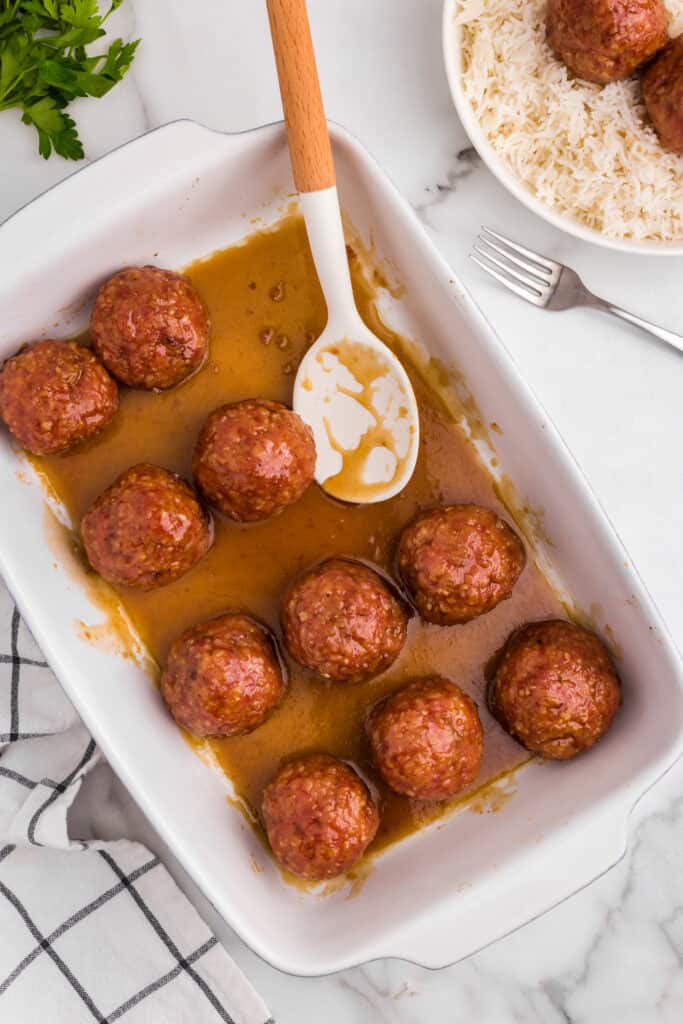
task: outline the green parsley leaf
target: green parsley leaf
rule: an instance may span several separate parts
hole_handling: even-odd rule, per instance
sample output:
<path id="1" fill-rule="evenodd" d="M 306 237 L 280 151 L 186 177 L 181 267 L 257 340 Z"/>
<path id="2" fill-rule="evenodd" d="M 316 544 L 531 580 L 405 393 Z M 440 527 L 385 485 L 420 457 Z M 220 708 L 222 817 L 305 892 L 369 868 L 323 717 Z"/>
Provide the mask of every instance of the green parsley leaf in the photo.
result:
<path id="1" fill-rule="evenodd" d="M 77 135 L 75 123 L 71 117 L 57 107 L 55 100 L 50 97 L 45 97 L 24 108 L 23 123 L 33 124 L 37 131 L 39 140 L 39 152 L 46 160 L 53 150 L 59 155 L 69 159 L 81 159 L 84 155 L 82 145 Z"/>
<path id="2" fill-rule="evenodd" d="M 102 97 L 124 77 L 134 57 L 139 41 L 125 42 L 116 38 L 101 55 L 88 56 L 86 48 L 105 34 L 104 22 L 124 0 L 111 0 L 103 14 L 97 0 L 0 0 L 0 111 L 16 107 L 21 111 L 23 123 L 34 126 L 38 136 L 38 150 L 46 159 L 54 152 L 67 159 L 81 159 L 84 154 L 74 121 L 64 110 L 75 97 Z"/>

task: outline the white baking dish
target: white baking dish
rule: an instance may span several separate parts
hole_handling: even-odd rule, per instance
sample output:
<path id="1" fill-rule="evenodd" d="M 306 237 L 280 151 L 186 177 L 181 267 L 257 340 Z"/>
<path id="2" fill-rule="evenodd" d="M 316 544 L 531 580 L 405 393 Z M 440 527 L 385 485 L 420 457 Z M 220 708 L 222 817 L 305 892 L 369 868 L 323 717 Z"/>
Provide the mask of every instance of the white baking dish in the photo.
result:
<path id="1" fill-rule="evenodd" d="M 71 571 L 57 565 L 45 537 L 43 497 L 39 484 L 19 478 L 17 456 L 3 436 L 0 446 L 0 567 L 39 643 L 117 773 L 215 907 L 255 951 L 280 968 L 299 974 L 323 974 L 378 957 L 397 956 L 436 968 L 464 956 L 541 913 L 600 874 L 623 854 L 631 806 L 683 750 L 683 677 L 678 656 L 644 588 L 576 466 L 499 341 L 428 240 L 412 212 L 358 143 L 338 128 L 332 130 L 343 206 L 361 236 L 373 240 L 377 257 L 389 257 L 407 289 L 400 300 L 387 300 L 386 314 L 446 364 L 461 370 L 486 422 L 495 420 L 504 431 L 495 441 L 500 467 L 514 482 L 522 504 L 545 511 L 544 537 L 536 549 L 582 608 L 602 607 L 601 627 L 609 626 L 620 650 L 625 703 L 603 743 L 571 764 L 531 765 L 518 774 L 516 794 L 496 814 L 461 813 L 381 854 L 357 896 L 340 891 L 323 899 L 286 886 L 239 813 L 226 803 L 227 783 L 192 752 L 166 714 L 152 681 L 132 662 L 78 639 L 73 620 L 95 621 L 100 615 Z M 98 282 L 124 264 L 152 262 L 174 267 L 237 241 L 249 231 L 252 216 L 276 220 L 291 184 L 283 129 L 278 124 L 240 135 L 218 135 L 189 122 L 179 122 L 144 136 L 70 178 L 20 211 L 0 228 L 0 355 L 7 355 L 28 338 L 80 329 Z M 253 871 L 250 854 L 262 867 Z"/>

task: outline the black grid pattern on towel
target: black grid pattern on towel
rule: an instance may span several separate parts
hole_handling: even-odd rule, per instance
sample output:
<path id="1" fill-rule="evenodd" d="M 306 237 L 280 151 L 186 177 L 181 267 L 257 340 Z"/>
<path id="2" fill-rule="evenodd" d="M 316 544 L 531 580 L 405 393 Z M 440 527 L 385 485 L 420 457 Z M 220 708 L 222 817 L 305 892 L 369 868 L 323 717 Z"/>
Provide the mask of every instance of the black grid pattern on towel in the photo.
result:
<path id="1" fill-rule="evenodd" d="M 30 665 L 47 669 L 47 663 L 41 660 L 22 657 L 18 649 L 19 641 L 19 630 L 21 619 L 18 609 L 14 607 L 11 618 L 10 633 L 10 653 L 0 653 L 0 664 L 9 664 L 11 668 L 11 674 L 9 696 L 9 715 L 10 727 L 9 732 L 0 733 L 0 743 L 14 742 L 21 739 L 37 738 L 41 733 L 20 732 L 19 690 L 22 665 Z"/>
<path id="2" fill-rule="evenodd" d="M 123 1017 L 125 1013 L 167 984 L 184 971 L 196 982 L 199 991 L 208 1001 L 216 1012 L 216 1020 L 234 1024 L 233 1019 L 205 980 L 192 967 L 211 949 L 217 945 L 217 939 L 212 936 L 188 956 L 183 956 L 135 887 L 136 880 L 159 865 L 158 859 L 153 857 L 139 868 L 127 875 L 121 870 L 112 856 L 104 851 L 99 851 L 110 866 L 118 882 L 105 889 L 100 895 L 76 911 L 48 935 L 44 935 L 35 924 L 29 911 L 16 894 L 0 879 L 0 893 L 15 909 L 37 944 L 33 948 L 0 983 L 0 997 L 19 976 L 43 953 L 50 957 L 64 980 L 74 991 L 98 1024 L 109 1024 Z M 174 968 L 161 976 L 153 979 L 119 1006 L 105 1013 L 97 1006 L 93 997 L 79 980 L 75 968 L 67 964 L 55 947 L 56 940 L 111 900 L 127 897 L 128 893 L 133 894 L 145 917 L 159 938 L 173 954 L 177 962 Z M 0 852 L 6 859 L 16 848 L 10 846 Z"/>
<path id="3" fill-rule="evenodd" d="M 127 1012 L 184 973 L 197 987 L 198 998 L 205 999 L 214 1010 L 216 1020 L 231 1024 L 236 1022 L 206 980 L 195 968 L 205 954 L 217 945 L 217 939 L 211 936 L 190 954 L 184 956 L 136 886 L 138 879 L 161 865 L 155 856 L 127 875 L 109 851 L 99 849 L 98 853 L 111 869 L 111 883 L 86 904 L 77 908 L 56 928 L 45 936 L 37 926 L 28 907 L 0 876 L 0 896 L 12 906 L 35 941 L 33 947 L 0 983 L 0 1004 L 4 992 L 44 954 L 51 959 L 66 985 L 70 986 L 98 1024 L 112 1024 L 124 1017 Z M 132 899 L 141 912 L 141 917 L 176 961 L 174 967 L 158 977 L 150 978 L 148 983 L 114 1009 L 104 1012 L 97 1005 L 94 996 L 79 979 L 76 965 L 66 963 L 55 946 L 61 936 L 75 927 L 92 913 L 115 899 Z M 27 837 L 32 844 L 40 845 L 35 837 L 42 815 L 85 767 L 95 754 L 95 743 L 91 738 L 62 780 L 35 779 L 0 765 L 0 784 L 18 785 L 30 790 L 42 785 L 50 789 L 50 793 L 33 815 L 27 828 Z M 9 654 L 0 654 L 0 664 L 11 664 L 9 703 L 10 731 L 6 734 L 0 733 L 0 744 L 44 735 L 40 733 L 21 732 L 20 707 L 21 669 L 24 664 L 49 669 L 45 662 L 22 657 L 19 651 L 20 614 L 15 607 L 11 618 Z M 17 850 L 16 845 L 8 844 L 0 848 L 0 875 L 3 863 Z M 264 1024 L 275 1024 L 270 1017 Z M 94 849 L 87 856 L 95 855 Z"/>

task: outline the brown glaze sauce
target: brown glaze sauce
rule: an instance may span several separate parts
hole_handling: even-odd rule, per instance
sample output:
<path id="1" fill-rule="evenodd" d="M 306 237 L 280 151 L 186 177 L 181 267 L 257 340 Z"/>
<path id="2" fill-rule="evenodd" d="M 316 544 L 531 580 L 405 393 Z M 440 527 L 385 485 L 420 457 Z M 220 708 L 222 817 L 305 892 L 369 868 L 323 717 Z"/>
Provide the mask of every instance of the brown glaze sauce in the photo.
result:
<path id="1" fill-rule="evenodd" d="M 123 470 L 141 460 L 155 463 L 189 476 L 194 443 L 206 414 L 222 403 L 255 396 L 290 403 L 295 370 L 303 353 L 325 325 L 325 304 L 316 279 L 301 217 L 294 214 L 236 246 L 191 265 L 187 270 L 209 308 L 213 324 L 210 360 L 189 382 L 162 395 L 122 389 L 120 413 L 106 432 L 71 455 L 36 459 L 76 525 L 94 498 Z M 386 503 L 354 507 L 332 500 L 313 484 L 300 502 L 275 519 L 246 527 L 216 517 L 216 543 L 201 563 L 180 581 L 149 593 L 119 590 L 121 601 L 153 658 L 162 665 L 172 640 L 186 627 L 227 610 L 242 610 L 265 621 L 279 637 L 278 612 L 280 597 L 287 583 L 311 564 L 331 555 L 348 555 L 369 561 L 391 574 L 396 535 L 418 510 L 448 502 L 476 502 L 506 513 L 474 451 L 444 405 L 413 368 L 408 367 L 421 413 L 421 446 L 416 471 L 406 490 Z M 450 629 L 430 626 L 413 617 L 404 653 L 386 674 L 362 685 L 327 684 L 289 661 L 288 693 L 271 718 L 249 736 L 209 741 L 214 755 L 234 784 L 237 795 L 256 811 L 263 787 L 283 759 L 307 751 L 326 751 L 355 763 L 378 791 L 383 821 L 371 851 L 377 851 L 444 813 L 445 805 L 421 804 L 390 793 L 376 778 L 369 764 L 362 726 L 369 705 L 406 681 L 425 674 L 441 674 L 455 680 L 478 704 L 485 732 L 484 761 L 473 790 L 527 760 L 527 754 L 490 718 L 484 703 L 484 666 L 513 629 L 526 621 L 562 615 L 562 606 L 530 558 L 511 599 L 477 621 Z M 376 275 L 351 258 L 356 300 L 367 325 L 396 351 L 401 341 L 381 322 L 374 305 Z"/>

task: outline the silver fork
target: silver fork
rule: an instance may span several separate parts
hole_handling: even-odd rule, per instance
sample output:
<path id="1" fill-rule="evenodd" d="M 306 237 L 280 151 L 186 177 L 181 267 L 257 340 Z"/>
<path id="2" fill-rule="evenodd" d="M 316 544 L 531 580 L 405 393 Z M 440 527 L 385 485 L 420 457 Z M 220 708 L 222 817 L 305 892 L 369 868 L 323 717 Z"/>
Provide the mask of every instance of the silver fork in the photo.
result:
<path id="1" fill-rule="evenodd" d="M 486 227 L 483 226 L 469 257 L 485 271 L 518 296 L 539 307 L 555 311 L 584 306 L 608 312 L 646 331 L 679 350 L 683 352 L 683 338 L 677 334 L 655 325 L 591 293 L 572 269 L 522 246 Z"/>

